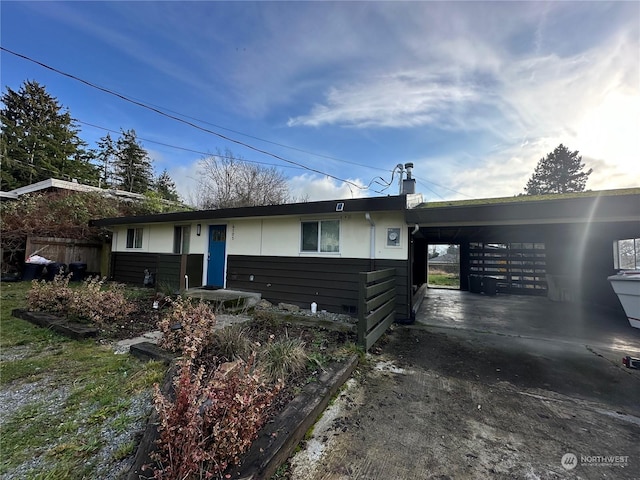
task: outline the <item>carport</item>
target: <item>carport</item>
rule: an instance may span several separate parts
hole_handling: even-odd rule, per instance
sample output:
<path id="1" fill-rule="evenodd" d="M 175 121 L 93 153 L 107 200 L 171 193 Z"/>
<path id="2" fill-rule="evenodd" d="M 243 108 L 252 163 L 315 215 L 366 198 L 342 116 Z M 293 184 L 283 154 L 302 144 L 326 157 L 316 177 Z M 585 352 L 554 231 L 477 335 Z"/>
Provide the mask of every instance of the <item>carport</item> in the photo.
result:
<path id="1" fill-rule="evenodd" d="M 426 282 L 427 249 L 430 244 L 458 244 L 460 248 L 460 289 L 474 291 L 473 276 L 497 278 L 498 293 L 514 293 L 545 296 L 552 300 L 594 304 L 622 310 L 606 278 L 615 273 L 614 253 L 618 240 L 640 238 L 640 188 L 567 194 L 433 203 L 426 203 L 406 211 L 407 223 L 416 225 L 412 239 L 412 273 L 413 285 L 418 287 Z"/>

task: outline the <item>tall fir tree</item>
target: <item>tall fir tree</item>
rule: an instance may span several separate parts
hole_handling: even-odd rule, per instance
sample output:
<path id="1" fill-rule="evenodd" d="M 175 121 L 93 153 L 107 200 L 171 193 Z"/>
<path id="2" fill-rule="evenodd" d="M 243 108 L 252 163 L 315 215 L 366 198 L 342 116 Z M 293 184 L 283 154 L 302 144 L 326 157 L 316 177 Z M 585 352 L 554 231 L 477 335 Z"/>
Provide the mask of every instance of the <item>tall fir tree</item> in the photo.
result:
<path id="1" fill-rule="evenodd" d="M 155 190 L 163 199 L 175 202 L 179 202 L 180 198 L 173 180 L 166 169 L 164 169 L 160 176 L 156 179 L 155 184 Z"/>
<path id="2" fill-rule="evenodd" d="M 25 81 L 18 91 L 8 88 L 1 98 L 3 106 L 0 113 L 1 127 L 0 143 L 1 167 L 0 186 L 2 190 L 9 190 L 50 178 L 56 178 L 69 180 L 75 178 L 83 183 L 94 184 L 97 179 L 97 170 L 92 163 L 92 154 L 86 150 L 86 143 L 78 137 L 79 130 L 68 110 L 64 110 L 55 97 L 51 96 L 42 85 L 35 81 Z"/>
<path id="3" fill-rule="evenodd" d="M 572 152 L 561 143 L 555 150 L 539 161 L 533 174 L 525 186 L 525 193 L 528 195 L 537 195 L 555 193 L 560 193 L 581 192 L 585 190 L 587 180 L 593 169 L 584 172 L 585 165 L 578 151 Z"/>
<path id="4" fill-rule="evenodd" d="M 115 164 L 114 164 L 117 181 L 117 185 L 124 190 L 135 193 L 145 193 L 152 189 L 153 185 L 153 169 L 152 164 L 147 152 L 139 143 L 137 139 L 135 130 L 131 129 L 132 130 L 122 131 L 121 136 L 116 143 Z"/>
<path id="5" fill-rule="evenodd" d="M 116 147 L 114 142 L 109 133 L 107 135 L 99 139 L 97 143 L 97 149 L 94 154 L 98 163 L 99 172 L 99 185 L 103 188 L 108 188 L 114 186 L 114 167 L 116 156 Z"/>

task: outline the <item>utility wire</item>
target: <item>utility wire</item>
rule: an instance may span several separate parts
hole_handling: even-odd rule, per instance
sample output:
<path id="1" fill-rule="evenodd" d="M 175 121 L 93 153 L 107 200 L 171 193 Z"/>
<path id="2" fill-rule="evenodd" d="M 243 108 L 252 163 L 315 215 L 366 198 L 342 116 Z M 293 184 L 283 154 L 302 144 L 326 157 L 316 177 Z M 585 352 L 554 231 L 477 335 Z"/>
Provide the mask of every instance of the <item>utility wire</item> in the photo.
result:
<path id="1" fill-rule="evenodd" d="M 90 87 L 121 99 L 122 100 L 153 112 L 165 117 L 190 126 L 199 130 L 265 155 L 269 156 L 290 164 L 295 165 L 309 171 L 334 179 L 362 190 L 367 190 L 371 184 L 365 187 L 351 181 L 321 171 L 292 160 L 287 159 L 281 156 L 267 151 L 209 129 L 198 125 L 192 122 L 167 113 L 157 108 L 131 98 L 73 75 L 11 50 L 0 45 L 0 50 L 36 64 L 44 68 L 84 84 Z"/>
<path id="2" fill-rule="evenodd" d="M 468 198 L 475 198 L 469 195 L 444 186 L 428 180 L 420 179 L 414 176 L 418 182 L 441 198 L 445 199 L 444 198 L 435 192 L 426 185 L 426 183 L 429 183 L 438 187 L 448 190 L 457 194 L 462 195 Z"/>
<path id="3" fill-rule="evenodd" d="M 387 172 L 390 170 L 347 160 L 332 156 L 309 151 L 301 148 L 265 139 L 219 125 L 191 116 L 172 110 L 166 107 L 160 106 L 149 102 L 145 102 L 150 105 L 161 109 L 165 111 L 177 114 L 181 117 L 197 121 L 201 123 L 244 136 L 256 140 L 296 151 L 314 156 L 361 167 L 380 171 Z M 135 97 L 131 96 L 130 98 L 141 101 L 143 101 Z"/>
<path id="4" fill-rule="evenodd" d="M 158 107 L 133 98 L 98 85 L 14 51 L 0 45 L 0 50 L 36 64 L 44 68 L 82 83 L 88 86 L 140 107 L 147 109 L 162 116 L 187 125 L 249 149 L 272 157 L 295 166 L 290 168 L 295 168 L 310 171 L 331 178 L 362 190 L 370 189 L 372 184 L 377 184 L 383 187 L 380 191 L 374 190 L 375 193 L 381 193 L 393 183 L 395 168 L 391 171 L 392 175 L 391 181 L 387 182 L 380 176 L 373 178 L 367 186 L 362 186 L 348 180 L 326 173 L 303 164 L 283 157 L 211 130 L 179 117 L 178 115 L 207 124 L 260 141 L 312 155 L 362 167 L 388 172 L 388 170 L 345 160 L 330 156 L 316 153 L 295 147 L 271 141 L 247 134 L 173 111 L 165 108 L 166 110 L 176 114 L 171 115 L 160 109 L 165 107 Z M 209 155 L 211 154 L 149 140 L 144 140 L 149 142 L 196 153 Z M 427 182 L 466 197 L 473 198 L 468 195 L 432 182 Z M 285 167 L 284 166 L 262 162 L 246 160 L 251 163 Z M 77 120 L 82 123 L 108 131 L 115 131 Z M 420 181 L 423 186 L 441 198 L 444 198 Z M 379 183 L 379 179 L 385 183 Z"/>
<path id="5" fill-rule="evenodd" d="M 234 159 L 243 162 L 283 168 L 288 168 L 302 170 L 307 170 L 302 167 L 277 164 L 246 159 L 200 151 L 184 147 L 177 146 L 140 137 L 135 137 L 140 140 L 172 148 L 204 155 L 211 157 L 212 156 L 230 160 Z M 393 180 L 391 182 L 387 182 L 383 177 L 378 176 L 373 178 L 365 188 L 369 189 L 374 183 L 383 187 L 381 190 L 372 190 L 376 193 L 380 194 L 390 186 Z M 109 132 L 119 134 L 121 132 L 75 118 L 72 119 L 78 123 Z"/>
<path id="6" fill-rule="evenodd" d="M 244 162 L 277 167 L 304 170 L 304 168 L 295 166 L 263 162 L 241 158 L 237 158 L 218 154 L 214 154 L 210 152 L 205 152 L 193 149 L 178 146 L 156 141 L 136 136 L 136 138 L 145 142 L 159 145 L 175 149 L 199 154 L 207 156 L 213 156 L 228 159 L 235 159 Z M 116 130 L 101 126 L 75 118 L 72 118 L 75 122 L 112 133 L 120 134 L 121 131 Z"/>

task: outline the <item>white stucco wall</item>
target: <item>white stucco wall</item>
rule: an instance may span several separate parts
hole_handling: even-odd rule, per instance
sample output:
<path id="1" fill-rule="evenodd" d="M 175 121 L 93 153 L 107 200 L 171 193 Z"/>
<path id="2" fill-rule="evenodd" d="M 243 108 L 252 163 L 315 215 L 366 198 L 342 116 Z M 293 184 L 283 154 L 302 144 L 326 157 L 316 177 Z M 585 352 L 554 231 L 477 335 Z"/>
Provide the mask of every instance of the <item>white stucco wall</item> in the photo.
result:
<path id="1" fill-rule="evenodd" d="M 209 225 L 227 225 L 226 254 L 231 255 L 298 256 L 311 256 L 357 258 L 369 258 L 371 254 L 370 232 L 372 227 L 365 217 L 364 212 L 344 214 L 256 218 L 228 219 L 209 221 L 202 221 L 190 224 L 191 230 L 189 253 L 196 254 L 206 254 L 208 250 Z M 129 251 L 163 253 L 172 253 L 173 245 L 174 226 L 187 224 L 177 223 L 175 224 L 155 224 L 123 226 L 115 227 L 112 245 L 113 251 L 120 252 Z M 375 224 L 375 258 L 400 260 L 408 258 L 408 228 L 404 221 L 402 212 L 373 212 L 370 217 Z M 340 220 L 340 253 L 309 253 L 300 251 L 301 222 L 315 220 Z M 126 249 L 126 236 L 127 228 L 144 228 L 142 249 Z M 387 228 L 400 228 L 400 245 L 393 247 L 387 246 Z M 197 235 L 197 223 L 201 224 L 201 236 Z"/>
<path id="2" fill-rule="evenodd" d="M 356 214 L 286 217 L 255 219 L 230 219 L 227 224 L 227 254 L 277 256 L 318 256 L 356 258 L 369 258 L 371 253 L 370 240 L 371 226 L 362 212 Z M 406 259 L 408 255 L 407 227 L 401 213 L 397 213 L 372 213 L 371 217 L 375 225 L 375 258 L 388 259 Z M 340 253 L 309 253 L 300 251 L 301 222 L 313 220 L 340 220 Z M 386 242 L 387 228 L 399 228 L 401 233 L 400 246 L 388 247 Z"/>

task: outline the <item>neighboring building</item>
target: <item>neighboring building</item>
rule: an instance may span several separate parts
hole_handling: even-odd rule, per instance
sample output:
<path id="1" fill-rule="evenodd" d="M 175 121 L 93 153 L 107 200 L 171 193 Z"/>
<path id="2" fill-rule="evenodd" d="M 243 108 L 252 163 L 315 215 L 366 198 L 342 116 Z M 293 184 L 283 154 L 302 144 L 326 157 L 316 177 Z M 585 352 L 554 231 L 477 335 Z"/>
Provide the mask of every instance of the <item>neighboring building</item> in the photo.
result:
<path id="1" fill-rule="evenodd" d="M 469 290 L 469 275 L 499 277 L 498 292 L 543 295 L 555 300 L 588 302 L 615 307 L 619 304 L 605 278 L 614 272 L 613 248 L 619 240 L 640 238 L 640 189 L 619 190 L 533 197 L 515 197 L 469 201 L 416 204 L 417 195 L 408 195 L 189 212 L 95 220 L 92 224 L 109 228 L 113 231 L 111 277 L 119 281 L 142 284 L 146 268 L 154 273 L 158 284 L 181 288 L 198 286 L 253 291 L 274 302 L 290 302 L 307 308 L 314 300 L 322 310 L 356 315 L 358 293 L 358 273 L 392 267 L 396 269 L 396 319 L 412 316 L 413 294 L 427 279 L 427 258 L 430 244 L 460 245 L 460 289 Z"/>
<path id="2" fill-rule="evenodd" d="M 61 190 L 85 192 L 93 192 L 108 196 L 137 200 L 143 200 L 145 195 L 114 189 L 104 189 L 82 184 L 75 181 L 67 181 L 51 178 L 25 186 L 6 192 L 0 192 L 0 200 L 14 200 L 23 195 L 37 192 Z"/>

